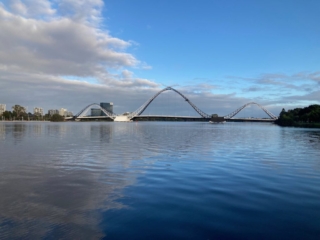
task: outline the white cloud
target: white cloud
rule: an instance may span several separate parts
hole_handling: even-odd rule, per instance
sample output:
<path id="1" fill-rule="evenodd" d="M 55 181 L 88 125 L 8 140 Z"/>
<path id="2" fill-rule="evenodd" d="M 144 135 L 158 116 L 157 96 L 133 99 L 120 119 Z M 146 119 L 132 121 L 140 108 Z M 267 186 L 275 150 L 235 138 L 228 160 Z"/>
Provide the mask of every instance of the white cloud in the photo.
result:
<path id="1" fill-rule="evenodd" d="M 101 19 L 101 14 L 102 8 L 104 4 L 102 0 L 59 0 L 58 3 L 59 8 L 58 9 L 59 11 L 62 15 L 67 16 L 76 21 L 88 24 L 96 25 L 96 24 L 100 23 Z"/>
<path id="2" fill-rule="evenodd" d="M 51 7 L 51 5 L 50 1 L 46 0 L 12 0 L 10 1 L 9 2 L 9 7 L 13 13 L 26 17 L 33 18 L 43 17 L 47 16 L 51 16 L 55 14 L 56 10 Z"/>
<path id="3" fill-rule="evenodd" d="M 99 28 L 98 21 L 104 2 L 95 0 L 81 1 L 62 0 L 56 2 L 56 9 L 52 9 L 52 5 L 47 1 L 43 1 L 42 5 L 37 1 L 25 0 L 17 1 L 9 1 L 7 5 L 0 4 L 0 91 L 1 101 L 12 105 L 16 103 L 29 106 L 42 105 L 45 109 L 52 108 L 66 107 L 75 112 L 89 103 L 100 101 L 106 101 L 106 95 L 109 101 L 117 102 L 119 106 L 119 111 L 126 110 L 124 106 L 136 108 L 133 100 L 129 106 L 121 96 L 133 96 L 132 89 L 158 89 L 158 84 L 150 80 L 137 77 L 128 68 L 138 68 L 147 64 L 142 64 L 132 54 L 124 52 L 133 43 L 112 36 L 106 31 Z M 96 79 L 95 83 L 84 82 L 86 78 Z"/>
<path id="4" fill-rule="evenodd" d="M 140 62 L 132 55 L 118 50 L 122 50 L 129 46 L 130 43 L 120 39 L 112 37 L 107 33 L 77 22 L 67 18 L 61 18 L 48 21 L 24 18 L 13 14 L 0 7 L 0 64 L 6 65 L 8 68 L 17 67 L 23 71 L 34 72 L 39 72 L 58 75 L 89 76 L 95 75 L 100 72 L 107 72 L 107 68 L 120 68 L 126 66 L 136 66 Z"/>
<path id="5" fill-rule="evenodd" d="M 133 74 L 134 73 L 127 70 L 123 70 L 125 71 L 122 71 L 122 76 L 124 79 L 131 78 L 132 78 Z"/>
<path id="6" fill-rule="evenodd" d="M 6 99 L 6 103 L 8 107 L 17 104 L 32 107 L 41 105 L 46 111 L 49 109 L 57 109 L 63 107 L 76 113 L 89 104 L 96 102 L 115 102 L 115 113 L 121 113 L 135 110 L 152 97 L 155 93 L 161 89 L 160 86 L 145 79 L 134 78 L 129 71 L 125 71 L 121 74 L 113 77 L 117 79 L 109 79 L 109 84 L 96 84 L 75 80 L 67 80 L 61 77 L 42 74 L 35 74 L 4 71 L 5 74 L 0 75 L 0 93 L 1 99 Z M 249 99 L 237 97 L 233 94 L 215 94 L 205 90 L 209 87 L 198 85 L 185 87 L 179 86 L 173 86 L 179 91 L 192 101 L 195 105 L 208 114 L 213 113 L 217 113 L 220 115 L 225 115 L 251 100 Z M 171 91 L 166 94 L 159 96 L 160 105 L 155 102 L 150 105 L 148 109 L 152 112 L 156 111 L 159 107 L 164 109 L 164 114 L 170 114 L 171 105 L 177 108 L 186 105 L 185 110 L 194 115 L 198 116 L 196 112 L 179 96 L 175 93 Z M 161 99 L 165 99 L 165 102 L 161 102 Z"/>
<path id="7" fill-rule="evenodd" d="M 320 72 L 300 72 L 291 75 L 285 74 L 273 73 L 263 74 L 259 76 L 251 78 L 236 77 L 232 77 L 237 89 L 243 91 L 239 94 L 245 95 L 260 96 L 271 101 L 275 100 L 279 101 L 286 96 L 291 96 L 307 94 L 311 93 L 320 89 Z"/>
<path id="8" fill-rule="evenodd" d="M 11 2 L 10 6 L 12 10 L 12 11 L 16 13 L 24 16 L 27 15 L 28 10 L 25 4 L 23 4 L 20 0 L 16 0 Z"/>
<path id="9" fill-rule="evenodd" d="M 0 3 L 0 72 L 2 79 L 11 82 L 12 86 L 18 87 L 17 84 L 39 84 L 46 83 L 48 87 L 46 92 L 50 95 L 49 91 L 53 90 L 51 84 L 56 84 L 56 78 L 66 87 L 70 87 L 69 76 L 73 79 L 79 79 L 78 83 L 86 78 L 96 79 L 98 84 L 106 84 L 110 87 L 135 88 L 157 88 L 158 84 L 147 79 L 134 77 L 134 73 L 126 69 L 127 67 L 144 69 L 150 67 L 145 63 L 141 63 L 131 54 L 124 51 L 136 42 L 127 41 L 111 36 L 108 32 L 99 27 L 103 5 L 103 0 L 57 0 L 53 4 L 46 0 L 10 0 L 6 5 Z M 24 73 L 24 80 L 20 80 L 17 73 Z M 62 76 L 67 77 L 64 81 Z"/>

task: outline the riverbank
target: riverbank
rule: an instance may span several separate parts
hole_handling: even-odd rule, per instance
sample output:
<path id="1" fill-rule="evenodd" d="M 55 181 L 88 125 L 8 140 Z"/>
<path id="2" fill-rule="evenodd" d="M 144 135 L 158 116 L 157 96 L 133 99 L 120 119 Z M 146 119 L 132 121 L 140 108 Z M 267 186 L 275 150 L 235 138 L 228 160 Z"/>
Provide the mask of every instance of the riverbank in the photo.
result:
<path id="1" fill-rule="evenodd" d="M 310 128 L 320 128 L 320 123 L 315 123 L 299 122 L 293 122 L 288 124 L 278 123 L 277 121 L 274 123 L 282 127 L 293 127 Z"/>
<path id="2" fill-rule="evenodd" d="M 0 123 L 3 122 L 11 122 L 20 123 L 35 122 L 41 123 L 42 122 L 51 122 L 47 120 L 42 121 L 44 120 L 39 121 L 33 120 L 27 121 L 29 120 L 1 120 Z"/>

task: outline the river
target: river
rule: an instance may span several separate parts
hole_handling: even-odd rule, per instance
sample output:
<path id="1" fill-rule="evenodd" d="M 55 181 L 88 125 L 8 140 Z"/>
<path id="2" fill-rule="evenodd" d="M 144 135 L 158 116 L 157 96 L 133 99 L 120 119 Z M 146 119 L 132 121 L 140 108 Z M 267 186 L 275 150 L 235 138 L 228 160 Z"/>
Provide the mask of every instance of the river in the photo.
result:
<path id="1" fill-rule="evenodd" d="M 0 122 L 0 239 L 320 239 L 320 129 L 284 128 L 268 123 L 230 123 L 220 124 L 177 122 L 140 122 L 124 123 L 102 122 L 68 122 L 64 123 L 36 122 Z"/>

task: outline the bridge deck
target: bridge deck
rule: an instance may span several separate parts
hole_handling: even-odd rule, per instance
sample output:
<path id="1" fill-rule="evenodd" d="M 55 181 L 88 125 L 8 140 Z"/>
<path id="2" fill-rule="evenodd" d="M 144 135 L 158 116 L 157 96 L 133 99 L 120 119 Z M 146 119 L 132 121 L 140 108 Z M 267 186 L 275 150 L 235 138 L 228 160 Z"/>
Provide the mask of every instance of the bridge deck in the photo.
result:
<path id="1" fill-rule="evenodd" d="M 133 121 L 194 121 L 203 122 L 210 121 L 210 118 L 206 118 L 193 116 L 183 116 L 163 115 L 144 115 L 140 116 L 137 116 L 132 118 Z M 232 118 L 230 119 L 224 119 L 228 122 L 274 122 L 275 120 L 276 119 L 255 118 Z M 114 121 L 114 120 L 107 116 L 82 116 L 77 118 L 77 120 L 86 121 Z M 68 120 L 72 120 L 70 119 L 65 119 Z"/>
<path id="2" fill-rule="evenodd" d="M 183 122 L 181 121 L 199 122 L 207 122 L 211 119 L 207 118 L 198 117 L 186 116 L 168 116 L 170 115 L 164 116 L 159 116 L 161 115 L 155 116 L 157 115 L 151 116 L 151 115 L 149 116 L 137 116 L 132 119 L 134 121 L 178 121 Z"/>
<path id="3" fill-rule="evenodd" d="M 269 119 L 253 118 L 232 118 L 230 119 L 226 119 L 227 122 L 273 122 L 277 119 Z"/>

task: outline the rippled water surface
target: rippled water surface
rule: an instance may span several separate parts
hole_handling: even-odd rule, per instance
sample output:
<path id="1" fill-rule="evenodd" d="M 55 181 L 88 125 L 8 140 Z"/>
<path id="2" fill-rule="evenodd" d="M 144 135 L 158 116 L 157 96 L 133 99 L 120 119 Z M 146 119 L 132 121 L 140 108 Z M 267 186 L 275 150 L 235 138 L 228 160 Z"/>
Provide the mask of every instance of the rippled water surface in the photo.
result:
<path id="1" fill-rule="evenodd" d="M 320 239 L 320 130 L 313 129 L 281 128 L 272 124 L 256 123 L 228 123 L 224 124 L 151 122 L 125 123 L 12 123 L 0 122 L 0 239 L 221 239 Z"/>

